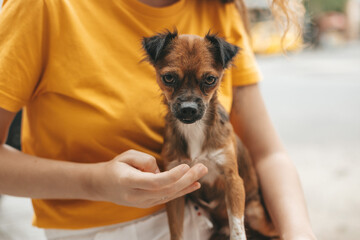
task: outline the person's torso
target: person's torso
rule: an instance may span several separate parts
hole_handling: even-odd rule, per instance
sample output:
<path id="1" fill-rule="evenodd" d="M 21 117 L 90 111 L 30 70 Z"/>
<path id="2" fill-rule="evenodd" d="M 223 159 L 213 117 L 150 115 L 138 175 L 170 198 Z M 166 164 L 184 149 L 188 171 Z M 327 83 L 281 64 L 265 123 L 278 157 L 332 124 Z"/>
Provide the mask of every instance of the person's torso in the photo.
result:
<path id="1" fill-rule="evenodd" d="M 156 81 L 154 69 L 146 62 L 142 61 L 144 54 L 141 48 L 142 36 L 150 36 L 158 32 L 176 27 L 180 34 L 191 34 L 204 35 L 210 30 L 226 36 L 224 21 L 226 8 L 217 1 L 191 0 L 182 0 L 168 7 L 157 9 L 149 7 L 134 0 L 109 0 L 103 1 L 89 0 L 54 0 L 46 2 L 48 13 L 48 21 L 44 47 L 46 51 L 46 64 L 43 68 L 43 73 L 30 102 L 26 107 L 24 113 L 22 145 L 24 152 L 42 157 L 61 160 L 88 163 L 107 161 L 127 150 L 134 149 L 159 157 L 163 140 L 162 136 L 166 109 L 162 102 L 162 97 Z M 47 228 L 80 228 L 111 224 L 138 218 L 158 210 L 161 206 L 145 210 L 118 206 L 114 204 L 75 200 L 33 200 L 35 211 L 34 225 Z M 231 72 L 224 78 L 220 92 L 220 100 L 229 112 L 231 105 Z"/>

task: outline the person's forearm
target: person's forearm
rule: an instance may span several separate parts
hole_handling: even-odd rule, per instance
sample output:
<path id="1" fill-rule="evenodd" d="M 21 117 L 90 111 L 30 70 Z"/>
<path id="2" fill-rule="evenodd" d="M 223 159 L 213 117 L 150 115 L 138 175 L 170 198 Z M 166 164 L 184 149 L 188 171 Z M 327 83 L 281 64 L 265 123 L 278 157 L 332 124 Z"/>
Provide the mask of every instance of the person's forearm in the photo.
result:
<path id="1" fill-rule="evenodd" d="M 89 186 L 90 180 L 90 164 L 85 164 L 51 160 L 32 156 L 21 152 L 8 146 L 3 144 L 0 148 L 0 193 L 16 196 L 36 198 L 47 199 L 92 199 L 91 187 Z"/>
<path id="2" fill-rule="evenodd" d="M 286 153 L 282 152 L 270 155 L 263 159 L 257 159 L 256 169 L 260 180 L 261 188 L 267 207 L 276 227 L 277 227 L 281 235 L 280 237 L 285 240 L 289 239 L 293 240 L 298 239 L 315 239 L 312 232 L 303 193 L 298 175 L 296 170 Z"/>
<path id="3" fill-rule="evenodd" d="M 231 120 L 235 130 L 247 147 L 254 163 L 260 182 L 261 187 L 267 207 L 274 223 L 280 234 L 282 239 L 287 240 L 316 239 L 313 234 L 308 217 L 305 201 L 297 172 L 293 164 L 287 155 L 282 143 L 275 130 L 268 114 L 259 89 L 258 84 L 244 87 L 237 87 L 233 89 L 234 100 L 231 115 Z"/>

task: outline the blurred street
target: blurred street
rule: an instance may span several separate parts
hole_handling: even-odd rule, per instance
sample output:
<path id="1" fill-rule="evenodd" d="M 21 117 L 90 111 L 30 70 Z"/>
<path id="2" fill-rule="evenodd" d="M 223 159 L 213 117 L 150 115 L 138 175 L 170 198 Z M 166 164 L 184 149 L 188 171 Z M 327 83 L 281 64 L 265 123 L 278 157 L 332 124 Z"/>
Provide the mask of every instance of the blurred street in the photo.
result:
<path id="1" fill-rule="evenodd" d="M 299 54 L 290 54 L 286 57 L 282 56 L 258 57 L 259 64 L 264 76 L 264 80 L 261 85 L 267 106 L 274 123 L 290 154 L 298 169 L 306 196 L 312 223 L 319 240 L 360 240 L 360 92 L 360 43 L 353 43 L 346 46 L 334 49 L 306 51 Z M 31 212 L 30 201 L 26 199 L 3 196 L 0 205 L 0 240 L 43 240 L 44 236 L 41 230 L 31 227 Z"/>
<path id="2" fill-rule="evenodd" d="M 356 240 L 360 239 L 360 133 L 360 43 L 348 45 L 342 48 L 304 52 L 296 56 L 282 57 L 268 57 L 259 59 L 260 66 L 264 74 L 265 79 L 262 84 L 264 97 L 275 125 L 299 171 L 305 193 L 314 230 L 319 240 Z"/>

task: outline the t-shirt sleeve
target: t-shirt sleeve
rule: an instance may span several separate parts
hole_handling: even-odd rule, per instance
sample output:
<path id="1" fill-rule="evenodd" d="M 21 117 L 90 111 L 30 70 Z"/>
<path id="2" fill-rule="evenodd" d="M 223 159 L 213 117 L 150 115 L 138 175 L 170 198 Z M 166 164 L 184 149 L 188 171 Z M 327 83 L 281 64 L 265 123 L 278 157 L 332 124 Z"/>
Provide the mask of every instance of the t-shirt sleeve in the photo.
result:
<path id="1" fill-rule="evenodd" d="M 251 46 L 249 37 L 245 29 L 240 16 L 233 4 L 228 4 L 228 13 L 231 18 L 231 24 L 228 25 L 227 33 L 229 37 L 229 41 L 234 44 L 240 47 L 241 49 L 235 58 L 233 62 L 233 66 L 231 70 L 232 76 L 232 86 L 239 86 L 253 84 L 259 82 L 262 78 Z"/>
<path id="2" fill-rule="evenodd" d="M 45 55 L 46 41 L 45 32 L 47 21 L 45 11 L 45 5 L 43 0 L 7 0 L 0 13 L 0 107 L 10 111 L 15 112 L 19 110 L 28 103 L 31 99 L 41 76 L 43 67 L 45 64 L 46 53 Z"/>

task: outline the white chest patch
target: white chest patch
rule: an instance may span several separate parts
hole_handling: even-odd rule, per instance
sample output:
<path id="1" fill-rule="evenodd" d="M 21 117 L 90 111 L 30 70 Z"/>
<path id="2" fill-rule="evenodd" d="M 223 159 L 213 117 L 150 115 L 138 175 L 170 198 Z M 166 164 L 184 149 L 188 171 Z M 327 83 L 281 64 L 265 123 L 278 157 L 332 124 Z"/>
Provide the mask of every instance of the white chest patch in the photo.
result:
<path id="1" fill-rule="evenodd" d="M 219 149 L 215 150 L 211 150 L 203 151 L 197 158 L 193 160 L 193 164 L 199 163 L 203 163 L 208 169 L 208 174 L 206 174 L 203 178 L 202 177 L 200 182 L 208 183 L 208 184 L 212 185 L 218 177 L 220 173 L 220 170 L 219 165 L 223 165 L 226 161 L 226 160 L 223 149 Z"/>
<path id="2" fill-rule="evenodd" d="M 193 160 L 201 154 L 202 149 L 205 138 L 205 124 L 201 120 L 191 124 L 184 124 L 178 121 L 177 120 L 179 130 L 184 137 L 188 145 L 188 153 L 191 159 L 192 160 Z"/>
<path id="3" fill-rule="evenodd" d="M 218 165 L 223 165 L 226 161 L 225 149 L 210 149 L 203 147 L 205 139 L 205 125 L 203 121 L 199 121 L 192 124 L 184 124 L 180 122 L 177 122 L 177 127 L 187 143 L 187 152 L 191 160 L 191 166 L 197 163 L 203 163 L 208 169 L 208 174 L 201 178 L 200 182 L 205 183 L 212 185 L 218 177 L 220 173 L 220 169 Z"/>

